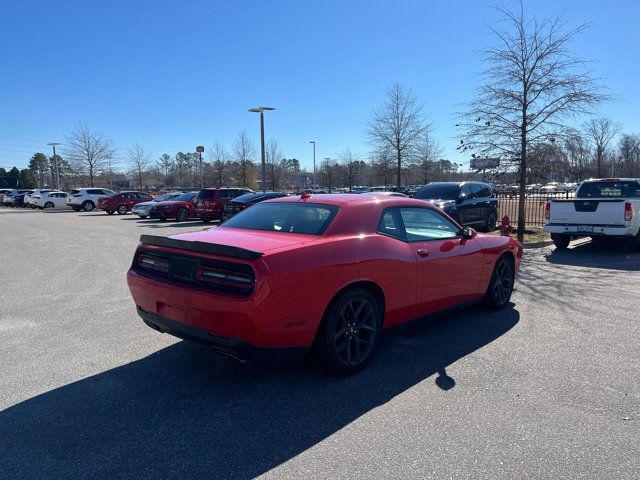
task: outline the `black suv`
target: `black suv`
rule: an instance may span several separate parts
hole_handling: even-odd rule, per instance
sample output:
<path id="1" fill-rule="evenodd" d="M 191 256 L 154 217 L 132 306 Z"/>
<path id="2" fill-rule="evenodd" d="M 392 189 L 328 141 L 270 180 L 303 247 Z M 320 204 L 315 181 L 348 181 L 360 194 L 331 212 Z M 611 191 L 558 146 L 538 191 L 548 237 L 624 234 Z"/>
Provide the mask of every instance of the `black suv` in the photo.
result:
<path id="1" fill-rule="evenodd" d="M 437 206 L 463 226 L 471 226 L 479 230 L 487 232 L 495 230 L 497 218 L 498 201 L 490 186 L 480 182 L 433 182 L 424 186 L 415 193 L 413 198 L 425 200 Z"/>

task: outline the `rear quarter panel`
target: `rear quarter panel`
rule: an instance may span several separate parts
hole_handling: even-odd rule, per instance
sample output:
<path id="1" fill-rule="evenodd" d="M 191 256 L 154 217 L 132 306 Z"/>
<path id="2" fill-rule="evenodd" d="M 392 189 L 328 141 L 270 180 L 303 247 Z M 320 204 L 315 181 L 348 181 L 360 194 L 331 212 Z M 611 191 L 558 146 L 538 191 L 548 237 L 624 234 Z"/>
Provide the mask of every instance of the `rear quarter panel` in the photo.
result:
<path id="1" fill-rule="evenodd" d="M 306 327 L 315 331 L 328 305 L 340 290 L 358 281 L 369 281 L 378 285 L 383 292 L 386 304 L 385 327 L 412 315 L 415 308 L 417 266 L 412 252 L 407 244 L 382 235 L 369 234 L 356 236 L 330 237 L 295 248 L 271 253 L 262 259 L 270 270 L 277 297 L 280 313 L 284 317 L 307 323 Z"/>

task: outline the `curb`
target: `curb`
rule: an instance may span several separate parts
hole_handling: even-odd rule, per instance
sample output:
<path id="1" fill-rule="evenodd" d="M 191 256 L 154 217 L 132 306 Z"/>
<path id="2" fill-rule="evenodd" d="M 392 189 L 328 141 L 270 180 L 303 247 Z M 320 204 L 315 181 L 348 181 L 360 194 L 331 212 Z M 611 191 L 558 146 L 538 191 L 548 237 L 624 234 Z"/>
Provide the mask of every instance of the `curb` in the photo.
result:
<path id="1" fill-rule="evenodd" d="M 553 240 L 545 240 L 543 241 L 528 243 L 523 244 L 523 249 L 529 249 L 540 248 L 548 246 L 553 244 Z"/>

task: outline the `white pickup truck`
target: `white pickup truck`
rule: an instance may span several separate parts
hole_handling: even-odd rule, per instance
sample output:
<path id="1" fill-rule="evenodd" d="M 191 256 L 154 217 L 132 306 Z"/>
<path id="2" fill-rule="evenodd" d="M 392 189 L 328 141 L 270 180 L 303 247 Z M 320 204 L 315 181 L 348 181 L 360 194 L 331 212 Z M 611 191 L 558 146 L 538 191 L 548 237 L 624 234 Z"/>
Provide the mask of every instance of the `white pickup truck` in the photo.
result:
<path id="1" fill-rule="evenodd" d="M 640 179 L 626 178 L 593 179 L 582 182 L 578 187 L 574 199 L 568 200 L 550 200 L 546 205 L 544 231 L 551 233 L 551 237 L 557 249 L 566 249 L 571 239 L 579 237 L 591 237 L 592 241 L 599 242 L 609 238 L 624 238 L 633 243 L 635 247 L 640 247 Z"/>

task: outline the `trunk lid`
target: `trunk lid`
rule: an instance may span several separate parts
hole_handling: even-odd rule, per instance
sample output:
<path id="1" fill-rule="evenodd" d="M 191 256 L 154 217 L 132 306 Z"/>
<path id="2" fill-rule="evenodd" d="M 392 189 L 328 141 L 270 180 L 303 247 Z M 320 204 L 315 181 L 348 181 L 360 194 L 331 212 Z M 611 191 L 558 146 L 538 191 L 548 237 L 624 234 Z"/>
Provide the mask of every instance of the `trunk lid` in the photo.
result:
<path id="1" fill-rule="evenodd" d="M 581 225 L 625 225 L 625 199 L 590 199 L 550 201 L 550 223 Z"/>

